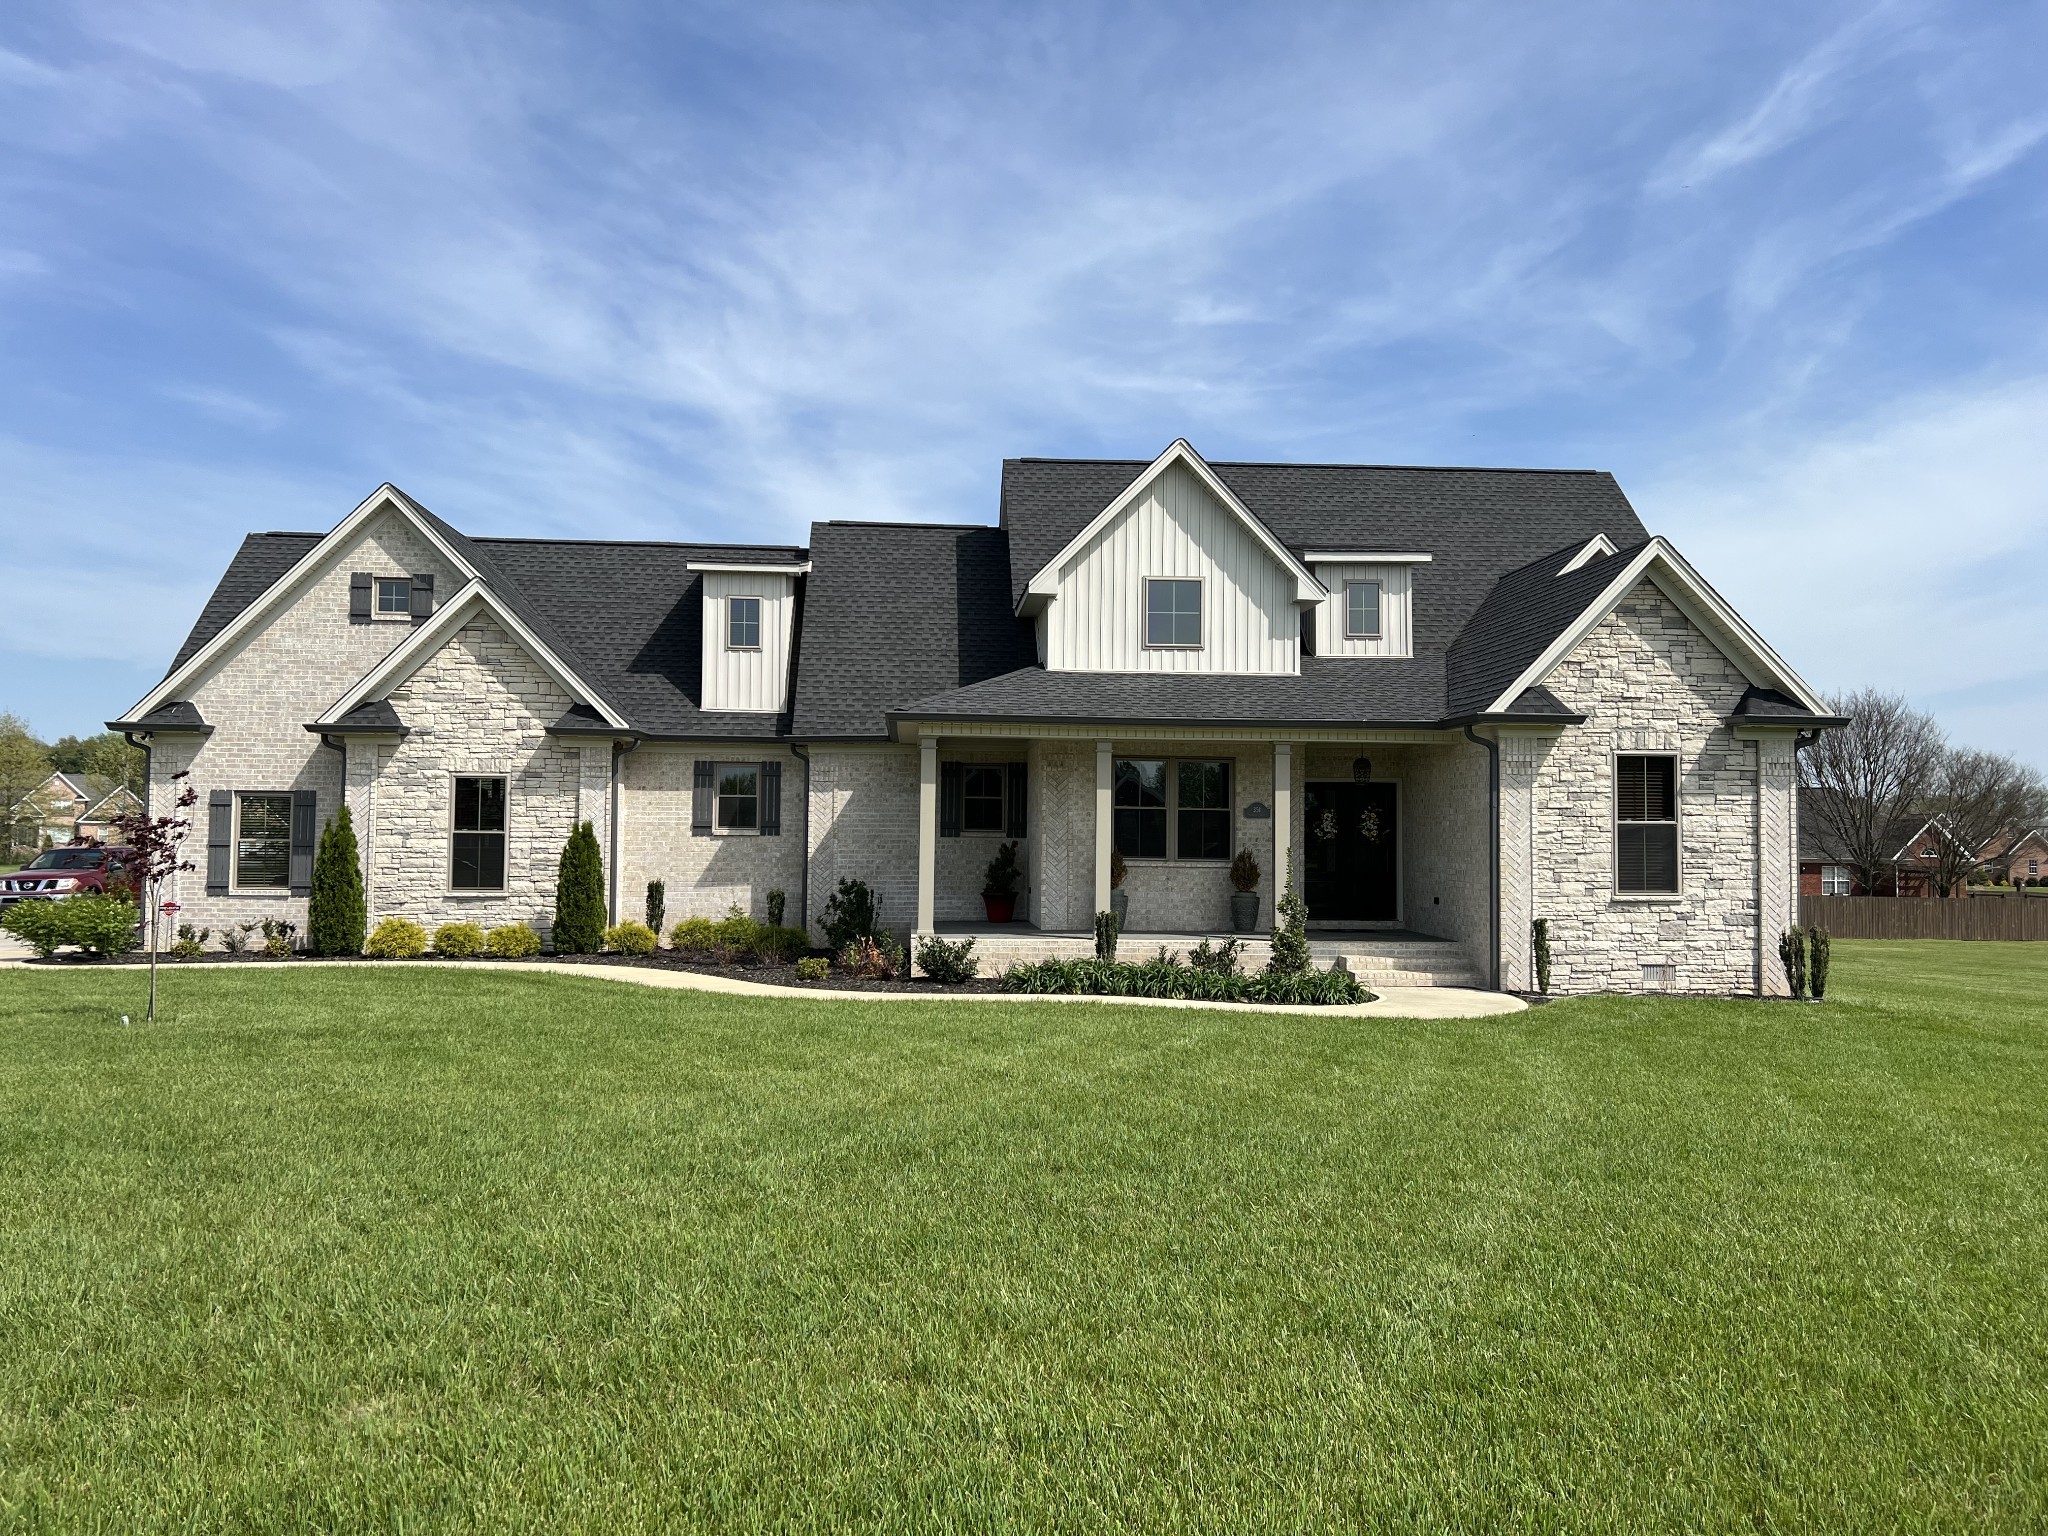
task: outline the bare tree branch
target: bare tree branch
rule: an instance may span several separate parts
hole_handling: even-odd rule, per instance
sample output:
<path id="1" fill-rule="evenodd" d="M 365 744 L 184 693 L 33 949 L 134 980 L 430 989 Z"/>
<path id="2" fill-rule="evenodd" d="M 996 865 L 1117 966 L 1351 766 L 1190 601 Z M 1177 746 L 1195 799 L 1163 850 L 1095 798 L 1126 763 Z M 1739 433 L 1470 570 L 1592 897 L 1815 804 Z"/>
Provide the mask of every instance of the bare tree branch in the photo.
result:
<path id="1" fill-rule="evenodd" d="M 1823 733 L 1799 753 L 1803 783 L 1820 793 L 1807 797 L 1801 811 L 1816 820 L 1819 843 L 1831 859 L 1851 865 L 1858 872 L 1864 891 L 1875 893 L 1901 841 L 1914 829 L 1900 825 L 1926 807 L 1945 747 L 1940 730 L 1931 717 L 1912 708 L 1902 697 L 1867 690 L 1826 700 L 1830 711 L 1850 718 L 1847 727 Z"/>
<path id="2" fill-rule="evenodd" d="M 1951 748 L 1943 753 L 1933 790 L 1932 805 L 1946 824 L 1950 836 L 1939 841 L 1935 867 L 1938 889 L 1944 894 L 1958 889 L 1993 851 L 1994 839 L 2018 837 L 2039 821 L 2044 798 L 2044 783 L 2036 772 L 2005 755 L 1976 750 Z"/>

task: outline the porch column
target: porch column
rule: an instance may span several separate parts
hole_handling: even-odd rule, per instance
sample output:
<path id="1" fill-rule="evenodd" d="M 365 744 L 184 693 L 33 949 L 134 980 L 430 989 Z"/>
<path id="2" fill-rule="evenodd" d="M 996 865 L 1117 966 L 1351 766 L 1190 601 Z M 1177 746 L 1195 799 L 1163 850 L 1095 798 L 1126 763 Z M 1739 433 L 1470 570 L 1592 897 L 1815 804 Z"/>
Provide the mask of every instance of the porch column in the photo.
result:
<path id="1" fill-rule="evenodd" d="M 930 934 L 934 929 L 935 897 L 935 869 L 939 779 L 938 738 L 924 735 L 920 740 L 918 850 L 917 855 L 917 892 L 915 933 Z"/>
<path id="2" fill-rule="evenodd" d="M 1293 848 L 1292 791 L 1292 744 L 1277 741 L 1274 745 L 1272 822 L 1273 830 L 1273 920 L 1276 927 L 1279 921 L 1278 898 L 1288 890 L 1289 858 Z"/>
<path id="3" fill-rule="evenodd" d="M 1101 739 L 1096 742 L 1094 867 L 1094 906 L 1091 915 L 1091 927 L 1094 915 L 1109 909 L 1111 898 L 1111 866 L 1113 847 L 1113 758 L 1111 740 Z"/>

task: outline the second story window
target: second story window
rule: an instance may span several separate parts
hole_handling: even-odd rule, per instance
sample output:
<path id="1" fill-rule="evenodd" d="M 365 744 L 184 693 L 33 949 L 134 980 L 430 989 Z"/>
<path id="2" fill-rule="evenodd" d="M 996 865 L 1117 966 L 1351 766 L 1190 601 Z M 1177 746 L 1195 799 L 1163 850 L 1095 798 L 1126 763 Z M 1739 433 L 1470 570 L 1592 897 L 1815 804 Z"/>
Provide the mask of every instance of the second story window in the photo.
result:
<path id="1" fill-rule="evenodd" d="M 411 577 L 379 577 L 376 582 L 376 612 L 379 617 L 400 617 L 411 615 Z"/>
<path id="2" fill-rule="evenodd" d="M 1350 581 L 1345 583 L 1345 636 L 1349 639 L 1379 639 L 1382 634 L 1382 587 L 1379 581 Z"/>
<path id="3" fill-rule="evenodd" d="M 1146 581 L 1145 643 L 1150 648 L 1199 648 L 1202 644 L 1201 582 L 1197 579 L 1169 579 L 1153 578 Z"/>
<path id="4" fill-rule="evenodd" d="M 728 599 L 728 647 L 732 649 L 760 649 L 761 643 L 762 599 L 756 596 L 736 596 Z"/>

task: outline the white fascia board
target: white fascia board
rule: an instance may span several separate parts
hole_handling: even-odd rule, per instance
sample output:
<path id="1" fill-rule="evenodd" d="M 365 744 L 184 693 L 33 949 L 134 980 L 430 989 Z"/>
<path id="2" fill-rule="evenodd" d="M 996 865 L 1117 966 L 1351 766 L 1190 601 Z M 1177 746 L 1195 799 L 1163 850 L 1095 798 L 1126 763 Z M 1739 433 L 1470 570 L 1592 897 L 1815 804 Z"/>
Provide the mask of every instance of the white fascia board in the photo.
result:
<path id="1" fill-rule="evenodd" d="M 1566 574 L 1585 566 L 1595 559 L 1611 556 L 1619 551 L 1605 533 L 1595 535 L 1559 570 L 1558 575 Z"/>
<path id="2" fill-rule="evenodd" d="M 1431 563 L 1433 554 L 1420 553 L 1308 551 L 1303 557 L 1306 562 L 1312 564 L 1410 564 Z"/>
<path id="3" fill-rule="evenodd" d="M 355 508 L 282 577 L 231 621 L 225 628 L 120 718 L 138 720 L 175 698 L 184 686 L 202 673 L 260 621 L 297 593 L 309 579 L 325 570 L 341 547 L 351 540 L 366 522 L 387 506 L 399 513 L 465 578 L 474 583 L 480 574 L 450 546 L 421 514 L 423 508 L 387 481 Z"/>
<path id="4" fill-rule="evenodd" d="M 708 572 L 738 574 L 770 574 L 791 576 L 805 574 L 811 570 L 811 561 L 785 563 L 692 561 L 686 563 L 686 570 L 693 572 Z"/>
<path id="5" fill-rule="evenodd" d="M 1186 440 L 1178 438 L 1032 577 L 1026 588 L 1026 605 L 1032 597 L 1049 599 L 1056 595 L 1060 568 L 1140 496 L 1156 477 L 1176 462 L 1186 467 L 1250 530 L 1262 546 L 1297 579 L 1296 603 L 1320 602 L 1329 593 L 1312 572 L 1286 548 L 1216 475 Z M 1020 603 L 1020 612 L 1034 611 Z"/>
<path id="6" fill-rule="evenodd" d="M 1733 643 L 1730 656 L 1753 685 L 1780 687 L 1817 715 L 1828 712 L 1815 693 L 1661 536 L 1652 539 L 1564 632 L 1489 705 L 1486 713 L 1504 712 L 1525 689 L 1538 684 L 1619 605 L 1636 584 L 1646 576 L 1697 626 L 1710 635 Z"/>
<path id="7" fill-rule="evenodd" d="M 621 730 L 630 728 L 624 718 L 557 656 L 481 581 L 472 581 L 352 687 L 314 722 L 322 726 L 338 724 L 352 709 L 369 699 L 383 697 L 415 670 L 478 610 L 488 610 L 550 674 L 554 681 L 575 699 L 597 710 L 609 725 Z"/>

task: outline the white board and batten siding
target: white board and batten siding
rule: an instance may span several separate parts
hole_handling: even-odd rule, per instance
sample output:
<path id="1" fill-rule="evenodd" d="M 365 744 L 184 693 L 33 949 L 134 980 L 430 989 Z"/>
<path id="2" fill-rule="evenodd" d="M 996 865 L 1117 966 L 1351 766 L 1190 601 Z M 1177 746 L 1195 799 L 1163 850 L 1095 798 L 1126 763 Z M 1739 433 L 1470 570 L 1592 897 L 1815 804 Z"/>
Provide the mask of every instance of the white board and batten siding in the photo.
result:
<path id="1" fill-rule="evenodd" d="M 1316 620 L 1316 654 L 1320 657 L 1363 657 L 1404 658 L 1412 656 L 1412 566 L 1408 564 L 1340 564 L 1317 562 L 1313 567 L 1316 576 L 1330 590 L 1331 597 L 1319 605 Z M 1350 638 L 1346 636 L 1346 582 L 1375 581 L 1381 585 L 1381 635 L 1376 638 Z"/>
<path id="2" fill-rule="evenodd" d="M 1294 674 L 1300 671 L 1300 626 L 1296 578 L 1194 474 L 1177 464 L 1169 466 L 1136 500 L 1060 568 L 1056 596 L 1041 618 L 1041 651 L 1048 670 L 1152 672 Z M 1145 581 L 1149 578 L 1199 579 L 1203 585 L 1203 643 L 1197 650 L 1145 646 Z"/>
<path id="3" fill-rule="evenodd" d="M 701 709 L 719 712 L 778 713 L 786 707 L 794 599 L 794 574 L 708 570 L 703 572 L 703 695 Z M 728 599 L 737 595 L 761 599 L 761 643 L 758 649 L 734 649 L 728 645 Z"/>

